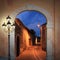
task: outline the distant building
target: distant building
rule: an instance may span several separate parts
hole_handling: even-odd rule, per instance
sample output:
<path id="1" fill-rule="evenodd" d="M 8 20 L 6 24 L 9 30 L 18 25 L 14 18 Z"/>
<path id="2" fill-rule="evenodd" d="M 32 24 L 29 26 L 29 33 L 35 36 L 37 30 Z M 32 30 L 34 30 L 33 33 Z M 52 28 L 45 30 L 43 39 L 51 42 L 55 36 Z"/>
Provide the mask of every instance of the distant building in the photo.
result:
<path id="1" fill-rule="evenodd" d="M 47 42 L 46 44 L 47 36 L 47 31 L 46 24 L 43 24 L 41 28 L 41 39 L 42 45 L 42 49 L 46 51 L 46 50 L 47 46 L 46 48 Z"/>
<path id="2" fill-rule="evenodd" d="M 15 48 L 16 52 L 16 56 L 20 56 L 18 55 L 24 51 L 24 50 L 32 45 L 34 45 L 35 41 L 34 43 L 35 36 L 32 32 L 31 30 L 30 30 L 26 27 L 24 25 L 19 19 L 15 19 L 15 26 L 16 24 L 15 29 L 15 44 L 16 48 L 15 46 L 16 50 Z"/>

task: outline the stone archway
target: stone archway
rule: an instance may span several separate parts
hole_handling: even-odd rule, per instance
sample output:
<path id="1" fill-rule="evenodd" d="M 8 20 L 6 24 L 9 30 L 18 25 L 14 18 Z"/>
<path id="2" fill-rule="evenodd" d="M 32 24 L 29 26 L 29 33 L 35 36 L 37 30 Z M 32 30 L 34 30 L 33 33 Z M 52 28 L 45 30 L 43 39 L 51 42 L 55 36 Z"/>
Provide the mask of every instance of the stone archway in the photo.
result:
<path id="1" fill-rule="evenodd" d="M 22 11 L 27 10 L 34 10 L 38 11 L 42 13 L 46 16 L 47 20 L 47 59 L 53 60 L 53 55 L 54 51 L 53 46 L 54 32 L 54 27 L 53 23 L 54 25 L 53 18 L 50 14 L 49 12 L 48 12 L 44 9 L 37 6 L 31 5 L 27 4 L 29 5 L 27 5 L 23 7 L 21 7 L 15 11 L 10 15 L 13 19 L 14 21 L 16 17 L 16 15 Z"/>

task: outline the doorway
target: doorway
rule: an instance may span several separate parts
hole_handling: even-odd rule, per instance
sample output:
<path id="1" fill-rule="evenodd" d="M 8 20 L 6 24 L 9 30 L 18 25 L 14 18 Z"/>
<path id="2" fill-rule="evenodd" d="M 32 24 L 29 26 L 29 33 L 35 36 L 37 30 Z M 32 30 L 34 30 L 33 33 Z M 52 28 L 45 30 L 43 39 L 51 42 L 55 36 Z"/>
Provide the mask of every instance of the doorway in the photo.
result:
<path id="1" fill-rule="evenodd" d="M 18 35 L 16 39 L 17 40 L 16 43 L 16 56 L 19 56 L 20 52 L 20 40 Z"/>

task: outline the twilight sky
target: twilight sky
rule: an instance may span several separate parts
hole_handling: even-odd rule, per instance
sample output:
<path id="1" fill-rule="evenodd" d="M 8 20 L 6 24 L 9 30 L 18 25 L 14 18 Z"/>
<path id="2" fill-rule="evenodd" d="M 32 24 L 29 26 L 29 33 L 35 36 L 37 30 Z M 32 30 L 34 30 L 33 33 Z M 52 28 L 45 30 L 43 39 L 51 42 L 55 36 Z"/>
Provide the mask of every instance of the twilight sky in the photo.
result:
<path id="1" fill-rule="evenodd" d="M 35 31 L 37 36 L 40 36 L 40 30 L 37 26 L 39 23 L 40 25 L 40 26 L 46 23 L 47 23 L 46 17 L 41 13 L 33 10 L 27 10 L 29 11 L 24 11 L 17 15 L 16 18 L 20 19 L 27 28 L 32 29 Z"/>

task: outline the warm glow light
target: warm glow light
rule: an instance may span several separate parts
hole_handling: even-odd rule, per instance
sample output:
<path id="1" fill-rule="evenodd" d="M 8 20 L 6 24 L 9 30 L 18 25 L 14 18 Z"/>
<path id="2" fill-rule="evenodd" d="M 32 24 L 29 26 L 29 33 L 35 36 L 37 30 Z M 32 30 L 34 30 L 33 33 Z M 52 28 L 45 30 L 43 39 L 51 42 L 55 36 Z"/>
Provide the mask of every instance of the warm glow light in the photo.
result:
<path id="1" fill-rule="evenodd" d="M 12 26 L 14 22 L 14 20 L 10 19 L 6 19 L 6 15 L 5 17 L 3 17 L 1 22 L 6 24 L 6 26 L 2 26 L 4 31 L 8 32 L 8 27 L 10 27 L 10 32 L 12 32 L 15 28 L 15 26 Z M 9 21 L 10 21 L 11 25 L 6 23 Z M 2 25 L 2 24 L 1 23 L 1 25 Z"/>
<path id="2" fill-rule="evenodd" d="M 37 45 L 37 36 L 35 42 Z"/>
<path id="3" fill-rule="evenodd" d="M 40 24 L 38 24 L 37 26 L 39 29 L 40 25 Z"/>
<path id="4" fill-rule="evenodd" d="M 27 30 L 25 28 L 23 31 L 23 38 L 26 42 L 26 46 L 28 47 L 29 45 L 29 39 L 30 37 Z"/>

